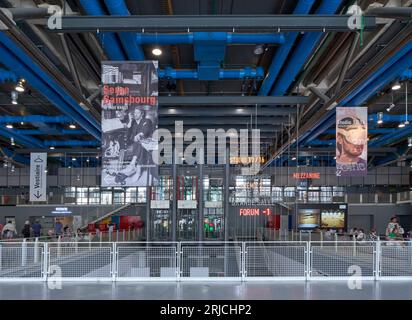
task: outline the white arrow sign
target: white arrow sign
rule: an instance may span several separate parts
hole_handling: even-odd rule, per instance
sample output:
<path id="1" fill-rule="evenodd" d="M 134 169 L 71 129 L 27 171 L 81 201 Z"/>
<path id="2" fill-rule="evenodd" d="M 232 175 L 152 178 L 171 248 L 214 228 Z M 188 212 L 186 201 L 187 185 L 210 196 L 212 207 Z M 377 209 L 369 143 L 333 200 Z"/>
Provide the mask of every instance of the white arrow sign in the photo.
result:
<path id="1" fill-rule="evenodd" d="M 30 201 L 47 201 L 46 190 L 47 185 L 46 180 L 47 178 L 46 174 L 47 160 L 47 153 L 31 153 L 30 172 Z"/>

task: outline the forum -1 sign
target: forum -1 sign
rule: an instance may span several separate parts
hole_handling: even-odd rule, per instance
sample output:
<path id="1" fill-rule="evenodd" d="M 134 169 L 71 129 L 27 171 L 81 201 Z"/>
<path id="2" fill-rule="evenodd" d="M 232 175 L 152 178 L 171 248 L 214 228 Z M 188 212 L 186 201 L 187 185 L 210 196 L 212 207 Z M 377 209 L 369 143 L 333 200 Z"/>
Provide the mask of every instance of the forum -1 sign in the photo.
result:
<path id="1" fill-rule="evenodd" d="M 242 216 L 258 216 L 262 215 L 269 216 L 271 215 L 271 209 L 269 208 L 263 208 L 265 209 L 257 208 L 239 208 L 239 215 Z"/>

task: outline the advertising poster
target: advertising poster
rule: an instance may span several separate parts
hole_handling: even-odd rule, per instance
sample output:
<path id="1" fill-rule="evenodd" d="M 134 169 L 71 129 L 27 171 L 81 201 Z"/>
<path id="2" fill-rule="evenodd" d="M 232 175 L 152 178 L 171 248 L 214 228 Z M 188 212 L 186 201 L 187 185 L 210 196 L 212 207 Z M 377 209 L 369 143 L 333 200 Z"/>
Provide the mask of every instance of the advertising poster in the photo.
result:
<path id="1" fill-rule="evenodd" d="M 367 115 L 367 107 L 338 107 L 336 110 L 336 175 L 344 177 L 357 177 L 367 175 L 367 142 L 368 138 Z"/>
<path id="2" fill-rule="evenodd" d="M 320 210 L 318 209 L 299 209 L 298 214 L 298 228 L 303 229 L 311 229 L 318 228 L 320 225 Z"/>
<path id="3" fill-rule="evenodd" d="M 328 209 L 326 210 L 322 210 L 321 215 L 321 228 L 345 229 L 345 226 L 346 210 L 336 209 Z"/>
<path id="4" fill-rule="evenodd" d="M 158 65 L 157 61 L 143 61 L 139 62 L 127 61 L 107 61 L 102 63 L 102 178 L 101 183 L 102 187 L 117 186 L 153 186 L 157 184 L 158 178 L 158 168 L 155 160 L 157 157 L 158 141 L 152 136 L 158 125 L 158 77 L 157 73 Z"/>

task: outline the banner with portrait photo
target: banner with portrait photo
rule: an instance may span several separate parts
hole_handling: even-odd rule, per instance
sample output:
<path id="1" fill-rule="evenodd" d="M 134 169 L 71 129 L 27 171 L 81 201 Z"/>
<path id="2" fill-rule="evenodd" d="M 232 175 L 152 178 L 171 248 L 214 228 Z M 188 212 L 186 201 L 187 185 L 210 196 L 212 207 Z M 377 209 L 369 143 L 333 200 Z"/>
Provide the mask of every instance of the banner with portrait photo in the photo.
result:
<path id="1" fill-rule="evenodd" d="M 153 135 L 158 123 L 158 61 L 142 61 L 138 62 L 128 61 L 104 61 L 102 65 L 102 160 L 101 185 L 105 187 L 114 186 L 120 187 L 139 186 L 153 186 L 157 184 L 158 178 L 157 153 L 158 149 L 158 142 Z"/>
<path id="2" fill-rule="evenodd" d="M 336 110 L 336 175 L 344 177 L 358 177 L 367 175 L 367 154 L 368 132 L 368 115 L 366 107 L 338 107 Z"/>

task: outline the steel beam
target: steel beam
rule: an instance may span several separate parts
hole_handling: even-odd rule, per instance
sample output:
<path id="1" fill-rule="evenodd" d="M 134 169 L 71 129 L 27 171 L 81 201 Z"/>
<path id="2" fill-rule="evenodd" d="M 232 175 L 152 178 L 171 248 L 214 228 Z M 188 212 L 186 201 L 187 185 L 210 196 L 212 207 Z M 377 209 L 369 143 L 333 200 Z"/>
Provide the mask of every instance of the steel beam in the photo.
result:
<path id="1" fill-rule="evenodd" d="M 174 125 L 176 121 L 183 121 L 183 125 L 209 125 L 212 127 L 223 124 L 226 125 L 236 125 L 237 128 L 241 125 L 247 126 L 251 121 L 250 116 L 234 117 L 214 117 L 212 113 L 209 117 L 187 117 L 176 119 L 169 117 L 163 117 L 159 118 L 159 122 L 160 126 L 167 125 Z M 279 125 L 285 122 L 283 117 L 279 117 L 274 118 L 272 117 L 264 117 L 257 120 L 258 127 L 261 125 Z M 256 124 L 256 120 L 254 116 L 252 125 L 255 126 Z"/>
<path id="2" fill-rule="evenodd" d="M 294 105 L 298 104 L 303 105 L 309 103 L 309 97 L 303 96 L 159 96 L 159 105 L 243 105 Z"/>
<path id="3" fill-rule="evenodd" d="M 178 106 L 174 107 L 165 107 L 159 106 L 159 115 L 163 117 L 164 116 L 183 116 L 181 117 L 190 116 L 202 117 L 205 116 L 213 117 L 232 116 L 257 116 L 286 116 L 292 114 L 296 114 L 296 109 L 291 107 L 257 107 L 253 106 L 249 107 L 235 107 L 231 106 L 213 107 L 200 106 L 196 107 L 188 107 L 186 106 L 182 107 Z"/>
<path id="4" fill-rule="evenodd" d="M 171 16 L 163 15 L 136 15 L 134 16 L 62 16 L 62 29 L 54 29 L 49 31 L 62 33 L 73 32 L 126 32 L 130 31 L 143 32 L 176 32 L 180 31 L 189 32 L 204 30 L 222 31 L 245 30 L 261 31 L 296 32 L 300 31 L 321 32 L 353 32 L 357 30 L 349 28 L 348 23 L 349 15 L 203 15 L 199 16 L 181 15 L 175 15 Z M 364 26 L 366 30 L 371 30 L 377 27 L 376 17 L 372 16 L 364 16 Z"/>

